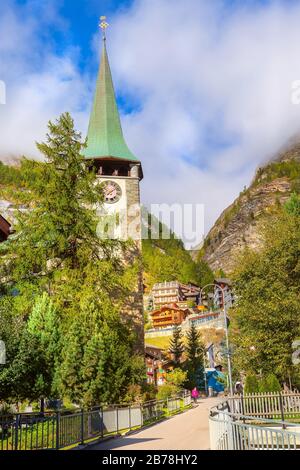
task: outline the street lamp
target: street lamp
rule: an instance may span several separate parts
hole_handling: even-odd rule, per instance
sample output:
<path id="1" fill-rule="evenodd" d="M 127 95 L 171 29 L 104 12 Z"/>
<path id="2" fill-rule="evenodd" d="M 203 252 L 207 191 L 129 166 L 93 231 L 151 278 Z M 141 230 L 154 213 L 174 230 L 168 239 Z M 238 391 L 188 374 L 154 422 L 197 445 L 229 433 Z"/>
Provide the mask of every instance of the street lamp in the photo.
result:
<path id="1" fill-rule="evenodd" d="M 198 356 L 198 353 L 199 349 L 202 353 L 203 357 L 203 366 L 204 373 L 203 371 L 204 378 L 205 390 L 206 396 L 208 393 L 207 385 L 206 368 L 206 351 L 204 347 L 204 351 L 201 347 L 199 347 L 196 349 L 196 353 Z"/>
<path id="2" fill-rule="evenodd" d="M 225 300 L 225 290 L 221 287 L 219 285 L 213 284 L 206 284 L 200 291 L 200 295 L 201 301 L 202 303 L 202 292 L 208 287 L 212 287 L 217 288 L 222 292 L 223 308 L 224 319 L 225 327 L 226 340 L 227 356 L 228 371 L 229 383 L 230 394 L 233 395 L 233 394 L 232 371 L 229 347 L 229 337 L 228 333 L 227 316 Z"/>

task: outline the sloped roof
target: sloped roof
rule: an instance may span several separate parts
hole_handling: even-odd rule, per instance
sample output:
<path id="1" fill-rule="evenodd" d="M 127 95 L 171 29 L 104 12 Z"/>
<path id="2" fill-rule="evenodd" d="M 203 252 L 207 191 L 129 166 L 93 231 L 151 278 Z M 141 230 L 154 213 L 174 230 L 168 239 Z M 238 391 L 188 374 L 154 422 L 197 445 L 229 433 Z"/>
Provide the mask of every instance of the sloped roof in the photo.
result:
<path id="1" fill-rule="evenodd" d="M 110 67 L 106 47 L 106 41 L 104 40 L 103 45 L 101 65 L 100 66 L 93 106 L 90 118 L 87 140 L 87 147 L 82 153 L 87 159 L 115 159 L 123 161 L 140 162 L 128 148 L 123 135 L 116 99 Z"/>

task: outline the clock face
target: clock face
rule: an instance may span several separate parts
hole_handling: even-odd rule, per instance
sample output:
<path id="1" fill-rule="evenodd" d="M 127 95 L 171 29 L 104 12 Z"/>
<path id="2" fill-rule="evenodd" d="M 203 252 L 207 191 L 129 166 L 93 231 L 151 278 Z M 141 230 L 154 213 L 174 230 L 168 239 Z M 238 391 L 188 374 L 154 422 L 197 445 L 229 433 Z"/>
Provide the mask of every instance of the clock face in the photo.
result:
<path id="1" fill-rule="evenodd" d="M 103 190 L 104 200 L 107 203 L 111 204 L 115 203 L 119 201 L 122 195 L 122 191 L 120 186 L 115 182 L 111 181 L 107 181 L 101 184 L 101 186 Z"/>

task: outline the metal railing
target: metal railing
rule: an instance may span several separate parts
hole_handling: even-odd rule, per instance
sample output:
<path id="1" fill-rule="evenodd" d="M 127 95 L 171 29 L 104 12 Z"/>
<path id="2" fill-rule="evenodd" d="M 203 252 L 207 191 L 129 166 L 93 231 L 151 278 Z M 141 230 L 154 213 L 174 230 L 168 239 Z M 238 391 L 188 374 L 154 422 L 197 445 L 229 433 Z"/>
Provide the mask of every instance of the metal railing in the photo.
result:
<path id="1" fill-rule="evenodd" d="M 159 401 L 150 401 L 143 404 L 101 406 L 88 410 L 63 410 L 55 412 L 35 413 L 19 413 L 0 416 L 0 450 L 31 450 L 60 449 L 83 444 L 112 435 L 139 428 L 180 411 L 191 404 L 190 393 L 184 392 L 177 397 Z"/>
<path id="2" fill-rule="evenodd" d="M 300 425 L 299 402 L 299 393 L 275 394 L 269 394 L 255 394 L 243 396 L 242 395 L 230 397 L 219 405 L 211 409 L 209 421 L 210 429 L 211 450 L 293 450 L 300 449 Z M 284 412 L 285 419 L 299 419 L 299 424 L 277 419 L 278 416 L 282 416 Z"/>

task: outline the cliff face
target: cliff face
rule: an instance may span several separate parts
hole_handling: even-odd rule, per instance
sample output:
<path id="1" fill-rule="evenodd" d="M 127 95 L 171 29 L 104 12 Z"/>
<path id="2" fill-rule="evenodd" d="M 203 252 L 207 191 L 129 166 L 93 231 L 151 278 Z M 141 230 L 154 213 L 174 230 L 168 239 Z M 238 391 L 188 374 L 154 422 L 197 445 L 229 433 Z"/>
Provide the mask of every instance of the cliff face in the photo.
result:
<path id="1" fill-rule="evenodd" d="M 260 225 L 277 204 L 284 204 L 289 198 L 293 191 L 300 192 L 300 142 L 295 142 L 282 151 L 266 166 L 258 169 L 254 179 L 249 188 L 244 190 L 234 202 L 221 215 L 207 236 L 204 245 L 204 259 L 213 271 L 221 269 L 228 275 L 233 270 L 238 256 L 244 248 L 248 247 L 257 250 L 260 246 L 261 241 L 259 235 Z"/>
<path id="2" fill-rule="evenodd" d="M 14 213 L 17 207 L 12 203 L 9 201 L 4 199 L 0 199 L 0 214 L 5 218 L 6 218 L 12 225 L 15 221 Z"/>

